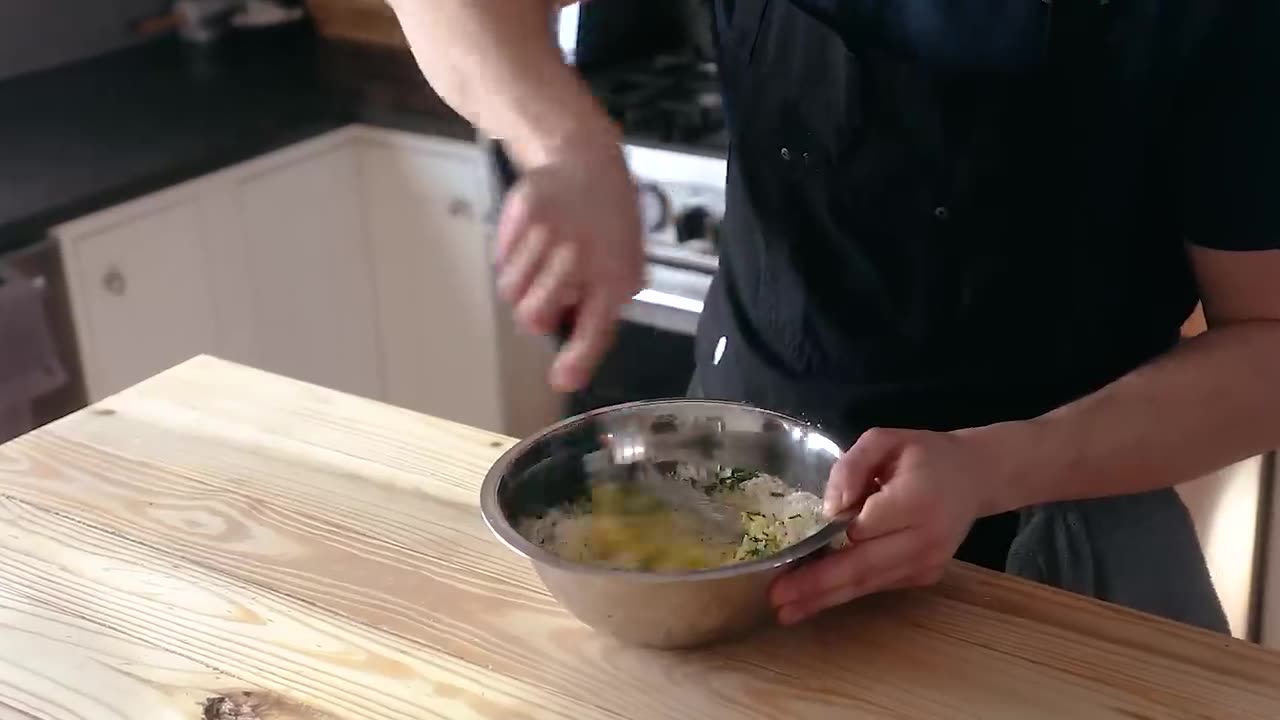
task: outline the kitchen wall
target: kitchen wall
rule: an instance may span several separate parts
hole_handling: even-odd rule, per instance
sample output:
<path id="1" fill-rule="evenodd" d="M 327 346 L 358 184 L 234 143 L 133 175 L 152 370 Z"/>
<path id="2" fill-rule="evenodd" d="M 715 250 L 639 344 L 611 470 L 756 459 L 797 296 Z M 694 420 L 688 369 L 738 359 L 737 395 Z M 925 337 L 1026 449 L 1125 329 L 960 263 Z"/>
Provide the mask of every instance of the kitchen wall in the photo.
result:
<path id="1" fill-rule="evenodd" d="M 169 0 L 0 0 L 0 79 L 76 61 L 119 48 L 137 40 L 130 31 L 131 21 L 163 11 L 169 6 Z"/>
<path id="2" fill-rule="evenodd" d="M 1258 560 L 1265 551 L 1265 538 L 1259 536 L 1260 505 L 1265 499 L 1265 474 L 1268 470 L 1264 456 L 1258 456 L 1235 464 L 1203 478 L 1180 486 L 1178 490 L 1193 518 L 1211 576 L 1234 635 L 1241 638 L 1258 639 L 1250 636 L 1252 615 L 1262 609 L 1254 607 L 1254 599 L 1266 577 L 1257 573 Z"/>
<path id="3" fill-rule="evenodd" d="M 1261 626 L 1261 641 L 1264 646 L 1280 650 L 1280 493 L 1273 487 L 1268 499 L 1266 538 L 1267 545 L 1262 564 L 1263 575 L 1262 579 L 1263 585 L 1260 622 Z"/>

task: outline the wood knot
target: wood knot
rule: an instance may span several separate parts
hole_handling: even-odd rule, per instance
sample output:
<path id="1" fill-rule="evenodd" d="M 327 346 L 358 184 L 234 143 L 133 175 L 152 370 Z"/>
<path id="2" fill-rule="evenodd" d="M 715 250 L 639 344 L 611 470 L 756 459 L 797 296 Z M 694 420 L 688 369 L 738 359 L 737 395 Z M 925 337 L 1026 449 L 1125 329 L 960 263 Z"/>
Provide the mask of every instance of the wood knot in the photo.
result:
<path id="1" fill-rule="evenodd" d="M 269 709 L 269 699 L 265 694 L 251 691 L 237 691 L 207 698 L 203 705 L 203 720 L 266 720 L 265 714 Z"/>
<path id="2" fill-rule="evenodd" d="M 333 716 L 289 699 L 274 692 L 258 690 L 239 690 L 223 692 L 215 696 L 209 697 L 203 702 L 201 720 L 336 720 Z"/>

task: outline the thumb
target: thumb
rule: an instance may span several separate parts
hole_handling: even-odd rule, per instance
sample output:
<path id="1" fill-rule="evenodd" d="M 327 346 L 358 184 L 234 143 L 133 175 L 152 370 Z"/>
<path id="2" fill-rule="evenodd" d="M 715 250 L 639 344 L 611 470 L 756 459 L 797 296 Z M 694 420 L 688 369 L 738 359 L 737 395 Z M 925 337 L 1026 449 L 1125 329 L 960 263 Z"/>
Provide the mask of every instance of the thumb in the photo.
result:
<path id="1" fill-rule="evenodd" d="M 899 434 L 891 430 L 873 428 L 863 433 L 851 448 L 843 454 L 832 468 L 825 492 L 824 511 L 829 517 L 851 510 L 866 500 L 878 487 L 876 479 L 894 459 L 901 444 Z"/>

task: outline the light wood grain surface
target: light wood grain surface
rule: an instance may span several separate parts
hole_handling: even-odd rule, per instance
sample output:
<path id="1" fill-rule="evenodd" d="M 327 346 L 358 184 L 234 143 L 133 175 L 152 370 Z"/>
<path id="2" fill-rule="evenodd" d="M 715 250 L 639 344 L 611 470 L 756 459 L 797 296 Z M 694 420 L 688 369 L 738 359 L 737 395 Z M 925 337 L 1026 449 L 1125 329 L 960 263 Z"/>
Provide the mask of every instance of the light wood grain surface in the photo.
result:
<path id="1" fill-rule="evenodd" d="M 350 720 L 381 718 L 1279 718 L 1280 654 L 958 564 L 937 589 L 872 598 L 795 629 L 771 629 L 740 643 L 697 652 L 665 653 L 623 647 L 579 624 L 549 597 L 527 565 L 491 538 L 478 513 L 477 492 L 485 470 L 513 440 L 201 357 L 0 448 L 0 718 Z"/>

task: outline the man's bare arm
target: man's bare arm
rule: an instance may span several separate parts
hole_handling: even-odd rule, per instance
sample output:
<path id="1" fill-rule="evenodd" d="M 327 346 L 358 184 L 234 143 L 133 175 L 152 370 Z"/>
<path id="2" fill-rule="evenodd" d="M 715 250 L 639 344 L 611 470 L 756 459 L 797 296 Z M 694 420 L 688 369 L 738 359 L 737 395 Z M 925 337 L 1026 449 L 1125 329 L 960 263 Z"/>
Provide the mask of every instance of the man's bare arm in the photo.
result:
<path id="1" fill-rule="evenodd" d="M 1209 331 L 1101 390 L 1029 423 L 1007 423 L 1008 431 L 1029 436 L 1021 445 L 1030 453 L 1018 459 L 1028 471 L 1013 473 L 1020 479 L 1004 498 L 1008 508 L 1057 500 L 1138 492 L 1172 485 L 1204 475 L 1227 464 L 1280 445 L 1280 307 L 1280 251 L 1232 252 L 1193 247 L 1190 251 L 1209 324 Z"/>
<path id="2" fill-rule="evenodd" d="M 1280 4 L 1270 0 L 1242 0 L 1217 7 L 1217 21 L 1186 79 L 1186 108 L 1181 139 L 1169 162 L 1180 169 L 1179 217 L 1209 330 L 1091 395 L 1028 424 L 1044 440 L 1037 449 L 1046 459 L 1010 496 L 1024 503 L 1141 491 L 1190 480 L 1229 463 L 1280 446 L 1280 260 L 1273 194 L 1280 179 L 1280 111 L 1273 100 L 1274 78 L 1280 67 L 1280 47 L 1272 41 L 1280 25 Z"/>
<path id="3" fill-rule="evenodd" d="M 549 382 L 560 390 L 571 391 L 584 386 L 611 344 L 619 310 L 640 287 L 644 262 L 636 191 L 621 149 L 621 134 L 575 71 L 564 64 L 552 33 L 551 12 L 562 0 L 391 0 L 424 75 L 442 97 L 483 132 L 501 139 L 522 172 L 519 181 L 506 193 L 496 232 L 497 292 L 512 305 L 517 322 L 530 331 L 547 335 L 566 327 L 572 328 L 550 371 Z"/>
<path id="4" fill-rule="evenodd" d="M 423 73 L 436 92 L 458 112 L 489 135 L 501 138 L 517 163 L 525 168 L 547 164 L 572 137 L 575 142 L 619 142 L 619 133 L 577 74 L 564 64 L 553 37 L 550 19 L 552 10 L 568 3 L 563 0 L 390 0 Z"/>

